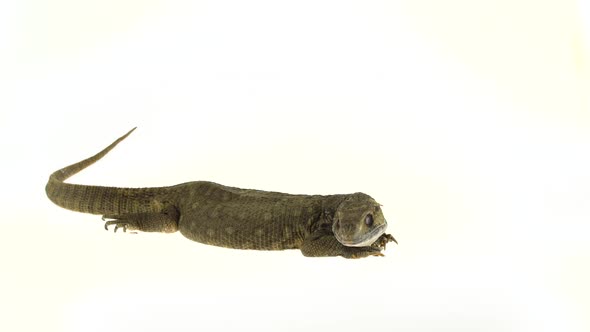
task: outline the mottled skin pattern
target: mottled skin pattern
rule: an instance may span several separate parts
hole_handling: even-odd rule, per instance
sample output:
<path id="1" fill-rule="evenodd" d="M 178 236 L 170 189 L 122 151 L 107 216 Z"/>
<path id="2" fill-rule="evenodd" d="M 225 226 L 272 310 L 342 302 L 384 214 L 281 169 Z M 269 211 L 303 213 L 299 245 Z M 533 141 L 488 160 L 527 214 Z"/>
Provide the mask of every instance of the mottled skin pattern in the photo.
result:
<path id="1" fill-rule="evenodd" d="M 348 258 L 357 258 L 369 256 L 382 256 L 382 251 L 387 243 L 395 240 L 392 236 L 384 233 L 387 224 L 378 203 L 366 194 L 360 193 L 341 195 L 299 195 L 235 188 L 204 181 L 190 182 L 168 187 L 148 188 L 125 188 L 79 185 L 64 183 L 66 179 L 99 160 L 130 134 L 135 128 L 94 156 L 54 172 L 46 185 L 46 193 L 50 200 L 61 207 L 75 211 L 102 215 L 107 221 L 104 227 L 114 226 L 114 230 L 172 233 L 178 231 L 191 240 L 212 245 L 240 249 L 274 250 L 299 249 L 306 256 L 342 256 Z"/>

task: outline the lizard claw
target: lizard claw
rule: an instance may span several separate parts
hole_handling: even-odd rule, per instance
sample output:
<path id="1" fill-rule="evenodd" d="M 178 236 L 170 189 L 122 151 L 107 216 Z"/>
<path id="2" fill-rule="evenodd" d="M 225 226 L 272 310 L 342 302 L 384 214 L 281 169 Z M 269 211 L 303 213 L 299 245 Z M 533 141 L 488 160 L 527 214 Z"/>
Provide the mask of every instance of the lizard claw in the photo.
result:
<path id="1" fill-rule="evenodd" d="M 386 236 L 388 240 L 388 242 L 395 242 L 397 245 L 398 243 L 394 237 L 390 234 L 386 234 Z"/>
<path id="2" fill-rule="evenodd" d="M 384 235 L 381 241 L 382 241 L 383 248 L 385 249 L 386 244 L 389 242 L 395 242 L 397 245 L 398 243 L 394 237 L 390 234 L 384 234 Z"/>
<path id="3" fill-rule="evenodd" d="M 390 234 L 383 234 L 378 240 L 372 245 L 383 250 L 385 250 L 386 245 L 390 242 L 395 242 L 397 245 L 397 242 L 394 237 Z"/>
<path id="4" fill-rule="evenodd" d="M 110 221 L 106 221 L 104 226 L 106 231 L 110 230 L 107 228 L 112 225 L 115 225 L 114 230 L 115 234 L 119 228 L 122 228 L 124 233 L 125 232 L 127 231 L 127 225 L 129 224 L 122 222 L 117 221 L 119 220 L 108 220 Z"/>
<path id="5" fill-rule="evenodd" d="M 114 230 L 115 234 L 116 233 L 118 229 L 121 229 L 126 233 L 130 224 L 131 223 L 123 222 L 119 221 L 121 220 L 114 219 L 116 220 L 112 220 L 106 221 L 106 222 L 104 226 L 106 231 L 110 230 L 107 228 L 112 225 L 115 225 Z M 137 232 L 129 232 L 132 234 L 137 234 Z M 103 216 L 103 220 L 105 220 L 104 218 Z"/>

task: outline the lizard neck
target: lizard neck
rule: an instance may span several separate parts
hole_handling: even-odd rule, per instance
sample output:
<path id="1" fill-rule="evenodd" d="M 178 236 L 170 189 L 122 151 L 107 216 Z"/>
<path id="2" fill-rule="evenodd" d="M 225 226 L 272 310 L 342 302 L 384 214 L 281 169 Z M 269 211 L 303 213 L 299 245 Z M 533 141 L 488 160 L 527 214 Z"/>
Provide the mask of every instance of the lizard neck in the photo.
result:
<path id="1" fill-rule="evenodd" d="M 311 223 L 308 226 L 308 232 L 313 233 L 321 231 L 331 232 L 335 213 L 339 205 L 345 200 L 348 195 L 342 194 L 338 195 L 334 195 L 322 196 L 321 202 L 319 205 L 319 210 L 317 213 L 318 217 L 313 219 Z"/>

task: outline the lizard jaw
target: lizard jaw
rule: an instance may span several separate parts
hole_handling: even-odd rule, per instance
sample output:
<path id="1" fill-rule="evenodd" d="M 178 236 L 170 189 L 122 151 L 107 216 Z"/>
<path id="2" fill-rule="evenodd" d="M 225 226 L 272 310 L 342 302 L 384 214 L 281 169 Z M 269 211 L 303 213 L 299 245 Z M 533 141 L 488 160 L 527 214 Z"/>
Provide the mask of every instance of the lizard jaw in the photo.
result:
<path id="1" fill-rule="evenodd" d="M 385 231 L 387 227 L 387 224 L 384 224 L 370 231 L 361 242 L 357 242 L 341 238 L 337 232 L 334 232 L 336 239 L 342 244 L 346 246 L 353 247 L 364 247 L 372 245 Z"/>

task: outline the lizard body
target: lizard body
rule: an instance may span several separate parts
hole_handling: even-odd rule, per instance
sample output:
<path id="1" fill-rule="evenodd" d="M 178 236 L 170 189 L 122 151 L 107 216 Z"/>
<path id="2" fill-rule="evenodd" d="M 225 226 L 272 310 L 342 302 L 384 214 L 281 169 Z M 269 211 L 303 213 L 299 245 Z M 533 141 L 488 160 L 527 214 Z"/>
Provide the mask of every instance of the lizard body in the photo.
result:
<path id="1" fill-rule="evenodd" d="M 195 181 L 167 187 L 143 188 L 127 188 L 81 185 L 63 182 L 68 178 L 99 160 L 130 134 L 134 128 L 96 155 L 61 169 L 50 175 L 46 188 L 47 197 L 57 205 L 70 210 L 101 215 L 108 220 L 104 228 L 114 225 L 115 230 L 171 233 L 178 231 L 189 239 L 206 244 L 238 249 L 277 250 L 290 249 L 300 249 L 305 256 L 342 256 L 348 258 L 358 258 L 372 255 L 379 256 L 387 243 L 395 240 L 390 234 L 384 234 L 387 224 L 379 205 L 372 197 L 362 193 L 338 195 L 298 195 L 230 187 L 207 181 Z"/>

